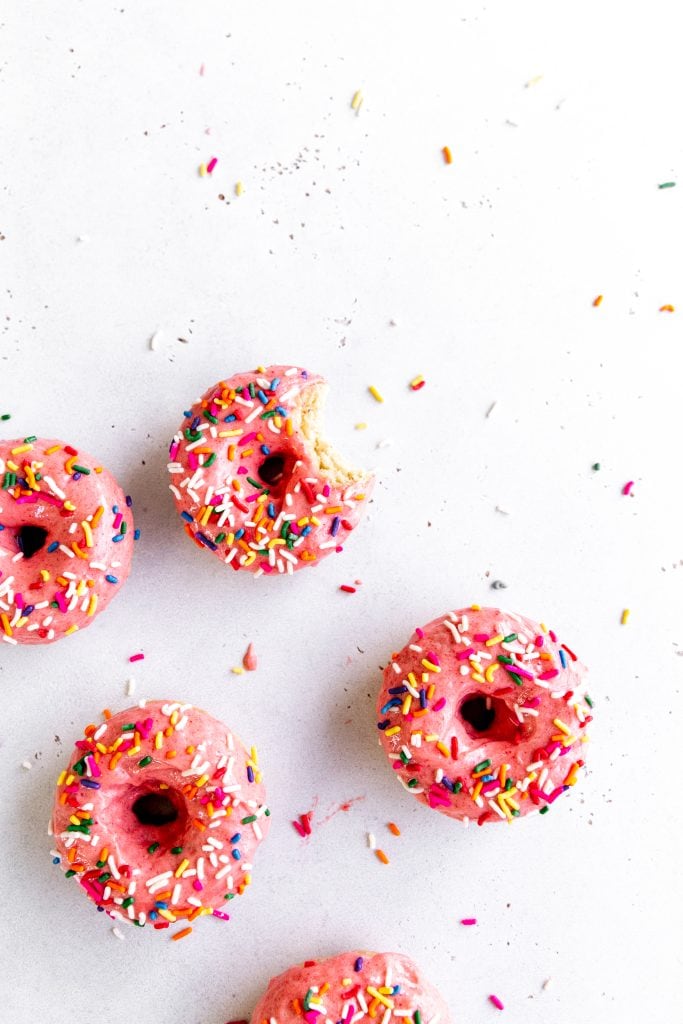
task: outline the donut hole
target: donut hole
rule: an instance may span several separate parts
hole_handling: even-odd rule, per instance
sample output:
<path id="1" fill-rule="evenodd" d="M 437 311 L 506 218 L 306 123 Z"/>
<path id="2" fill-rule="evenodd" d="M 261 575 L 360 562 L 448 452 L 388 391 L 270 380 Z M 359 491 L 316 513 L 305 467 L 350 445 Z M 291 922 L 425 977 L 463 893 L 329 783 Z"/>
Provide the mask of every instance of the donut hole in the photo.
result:
<path id="1" fill-rule="evenodd" d="M 177 820 L 179 812 L 175 803 L 166 793 L 154 793 L 150 792 L 138 797 L 133 804 L 132 811 L 140 824 L 160 827 L 169 825 Z"/>
<path id="2" fill-rule="evenodd" d="M 17 544 L 25 559 L 29 559 L 44 547 L 46 543 L 48 535 L 48 531 L 40 526 L 30 525 L 23 525 L 18 529 L 16 537 Z"/>
<path id="3" fill-rule="evenodd" d="M 266 457 L 260 465 L 258 469 L 258 477 L 270 488 L 274 488 L 281 484 L 284 477 L 286 466 L 286 458 L 281 454 L 271 454 Z"/>
<path id="4" fill-rule="evenodd" d="M 484 693 L 474 693 L 467 696 L 459 706 L 459 716 L 465 727 L 466 731 L 471 738 L 484 738 L 493 740 L 510 741 L 516 738 L 520 731 L 520 723 L 512 710 L 504 699 L 495 697 Z"/>

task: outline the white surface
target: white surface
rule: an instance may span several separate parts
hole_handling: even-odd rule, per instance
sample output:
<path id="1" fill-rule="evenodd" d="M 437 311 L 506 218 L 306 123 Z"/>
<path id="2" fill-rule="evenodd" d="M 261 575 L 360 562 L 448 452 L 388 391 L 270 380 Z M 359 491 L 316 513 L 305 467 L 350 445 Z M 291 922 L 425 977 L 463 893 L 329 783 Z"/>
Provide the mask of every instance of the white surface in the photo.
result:
<path id="1" fill-rule="evenodd" d="M 456 1023 L 494 1020 L 488 993 L 500 995 L 509 1024 L 588 1024 L 678 1018 L 681 935 L 679 771 L 683 561 L 680 514 L 681 314 L 657 313 L 663 302 L 681 306 L 681 63 L 671 4 L 656 0 L 642 8 L 575 2 L 414 3 L 130 3 L 9 1 L 0 28 L 2 339 L 0 353 L 0 412 L 12 412 L 7 436 L 59 435 L 98 454 L 133 494 L 142 535 L 131 580 L 111 607 L 88 632 L 42 650 L 2 646 L 2 963 L 12 965 L 2 1013 L 15 1024 L 37 1020 L 213 1024 L 248 1015 L 269 976 L 298 960 L 354 947 L 397 948 L 413 955 L 448 998 Z M 51 864 L 45 831 L 55 778 L 79 732 L 104 706 L 125 707 L 129 655 L 141 648 L 147 660 L 132 667 L 137 697 L 182 697 L 204 706 L 259 746 L 274 817 L 271 837 L 258 856 L 252 890 L 234 905 L 232 922 L 201 921 L 189 941 L 126 928 L 124 943 Z M 589 778 L 544 819 L 467 832 L 408 799 L 379 755 L 372 710 L 380 666 L 416 625 L 469 600 L 495 601 L 494 578 L 506 580 L 505 604 L 553 623 L 591 666 L 596 710 Z M 286 581 L 237 577 L 188 544 L 166 490 L 165 448 L 185 406 L 217 378 L 262 361 L 301 362 L 329 376 L 329 433 L 347 455 L 377 468 L 379 481 L 370 515 L 342 555 Z M 313 837 L 304 844 L 289 823 L 317 801 Z M 261 660 L 255 675 L 230 675 L 251 639 Z M 366 831 L 375 832 L 393 863 L 382 867 L 366 848 Z M 199 179 L 197 165 L 216 155 L 213 178 Z M 358 576 L 364 585 L 351 597 L 336 588 Z M 365 799 L 321 824 L 340 801 Z M 414 395 L 406 383 L 419 372 L 428 384 Z M 359 87 L 366 99 L 357 117 L 349 103 Z M 380 406 L 366 392 L 372 382 L 386 395 Z M 404 830 L 399 840 L 385 830 L 390 819 Z"/>

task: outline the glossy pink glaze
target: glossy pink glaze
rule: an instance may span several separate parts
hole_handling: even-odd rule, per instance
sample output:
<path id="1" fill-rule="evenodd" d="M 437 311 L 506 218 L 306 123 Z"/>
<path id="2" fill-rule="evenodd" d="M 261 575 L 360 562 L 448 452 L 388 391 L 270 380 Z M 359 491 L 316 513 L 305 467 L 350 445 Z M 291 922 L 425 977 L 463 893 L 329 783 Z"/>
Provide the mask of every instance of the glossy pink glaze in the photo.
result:
<path id="1" fill-rule="evenodd" d="M 172 479 L 171 490 L 186 530 L 199 546 L 211 551 L 234 569 L 244 569 L 258 576 L 265 574 L 290 574 L 342 548 L 344 541 L 359 522 L 373 485 L 371 476 L 340 489 L 314 468 L 317 464 L 309 442 L 292 428 L 289 415 L 294 404 L 305 401 L 306 390 L 322 383 L 322 378 L 296 367 L 271 366 L 259 371 L 240 373 L 211 387 L 193 407 L 171 442 L 169 468 Z M 266 460 L 282 460 L 281 476 L 274 483 L 268 483 Z"/>
<path id="2" fill-rule="evenodd" d="M 114 477 L 87 453 L 59 441 L 40 438 L 30 443 L 19 440 L 0 442 L 0 526 L 0 635 L 6 643 L 49 643 L 90 625 L 118 592 L 130 573 L 135 533 L 131 506 Z M 37 527 L 45 531 L 43 546 L 26 558 L 20 548 L 21 527 Z M 76 466 L 89 471 L 80 473 Z"/>
<path id="3" fill-rule="evenodd" d="M 322 1024 L 326 1021 L 371 1024 L 397 1024 L 414 1024 L 416 1010 L 423 1024 L 449 1024 L 450 1016 L 448 1008 L 438 990 L 423 977 L 416 965 L 406 956 L 396 953 L 376 953 L 355 951 L 318 961 L 307 961 L 288 970 L 272 979 L 252 1015 L 251 1024 L 273 1021 L 278 1024 Z M 304 1008 L 309 993 L 309 1009 Z M 375 996 L 378 991 L 382 1000 Z M 391 992 L 397 985 L 399 990 Z"/>
<path id="4" fill-rule="evenodd" d="M 416 631 L 408 645 L 386 666 L 377 705 L 379 739 L 400 781 L 423 803 L 449 816 L 466 822 L 506 821 L 548 807 L 575 782 L 583 767 L 587 723 L 591 721 L 591 707 L 585 700 L 584 667 L 552 632 L 521 616 L 493 608 L 469 609 L 453 612 Z M 499 657 L 511 660 L 512 664 L 501 663 Z M 492 763 L 475 771 L 487 759 Z"/>
<path id="5" fill-rule="evenodd" d="M 120 712 L 98 727 L 88 725 L 58 783 L 52 821 L 56 849 L 63 871 L 75 871 L 74 878 L 94 902 L 115 917 L 165 928 L 191 914 L 226 916 L 232 896 L 242 893 L 250 881 L 253 856 L 270 825 L 258 763 L 226 725 L 190 704 L 151 702 Z M 140 797 L 168 798 L 178 817 L 164 824 L 141 824 L 133 808 Z M 72 830 L 82 820 L 84 831 Z"/>

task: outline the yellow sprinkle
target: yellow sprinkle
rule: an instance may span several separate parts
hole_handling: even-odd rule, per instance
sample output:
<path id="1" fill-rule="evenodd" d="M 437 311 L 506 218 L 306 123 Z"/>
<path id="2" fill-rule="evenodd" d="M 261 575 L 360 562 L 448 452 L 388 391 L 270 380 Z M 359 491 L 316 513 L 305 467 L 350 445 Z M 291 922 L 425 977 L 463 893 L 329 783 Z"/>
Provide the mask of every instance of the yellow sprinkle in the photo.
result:
<path id="1" fill-rule="evenodd" d="M 196 788 L 201 788 L 208 780 L 208 774 L 204 774 L 198 778 L 195 784 Z"/>
<path id="2" fill-rule="evenodd" d="M 11 452 L 14 455 L 18 455 L 28 451 L 32 451 L 32 444 L 23 444 L 12 449 Z"/>
<path id="3" fill-rule="evenodd" d="M 68 628 L 65 632 L 65 635 L 68 635 L 78 630 L 79 627 L 75 624 L 74 624 Z"/>
<path id="4" fill-rule="evenodd" d="M 621 624 L 624 625 L 628 622 L 630 615 L 630 609 L 624 609 L 621 616 Z"/>
<path id="5" fill-rule="evenodd" d="M 394 726 L 389 729 L 385 730 L 385 736 L 391 736 L 396 734 L 400 732 L 400 727 L 398 726 Z"/>
<path id="6" fill-rule="evenodd" d="M 198 173 L 199 171 L 199 176 L 203 177 L 206 176 L 207 172 L 207 167 L 205 163 L 201 163 L 199 166 Z"/>
<path id="7" fill-rule="evenodd" d="M 235 185 L 235 195 L 238 197 L 242 196 L 244 191 L 244 187 L 242 181 L 238 181 Z"/>
<path id="8" fill-rule="evenodd" d="M 553 724 L 559 729 L 566 735 L 570 735 L 571 731 L 568 726 L 564 723 L 558 718 L 553 720 Z"/>
<path id="9" fill-rule="evenodd" d="M 87 610 L 87 616 L 94 616 L 97 607 L 98 599 L 98 595 L 93 593 L 90 598 Z"/>
<path id="10" fill-rule="evenodd" d="M 360 422 L 355 424 L 355 429 L 358 430 L 363 430 L 367 429 L 367 423 L 363 422 Z"/>
<path id="11" fill-rule="evenodd" d="M 504 634 L 499 634 L 490 638 L 485 642 L 485 646 L 490 647 L 495 645 L 501 642 L 504 638 Z"/>
<path id="12" fill-rule="evenodd" d="M 162 908 L 158 908 L 158 913 L 171 923 L 174 923 L 177 919 L 171 912 L 167 910 Z"/>
<path id="13" fill-rule="evenodd" d="M 375 999 L 376 999 L 389 1009 L 393 1009 L 394 1003 L 372 986 L 367 986 L 367 992 Z M 379 855 L 382 851 L 376 851 Z"/>
<path id="14" fill-rule="evenodd" d="M 0 619 L 4 631 L 7 636 L 12 636 L 12 630 L 7 614 L 3 612 L 0 615 Z"/>
<path id="15" fill-rule="evenodd" d="M 41 578 L 42 578 L 44 582 L 49 582 L 50 578 L 50 573 L 46 570 L 41 568 L 40 572 Z"/>
<path id="16" fill-rule="evenodd" d="M 64 769 L 60 774 L 57 781 L 57 786 L 61 786 L 63 783 L 66 777 L 66 772 Z"/>
<path id="17" fill-rule="evenodd" d="M 68 511 L 74 511 L 76 510 L 76 506 L 70 501 L 65 501 L 63 504 L 64 509 Z"/>
<path id="18" fill-rule="evenodd" d="M 44 451 L 45 456 L 46 455 L 50 455 L 59 450 L 60 450 L 61 445 L 54 445 Z"/>
<path id="19" fill-rule="evenodd" d="M 84 532 L 86 544 L 88 548 L 93 548 L 93 536 L 91 526 L 85 519 L 81 524 Z"/>
<path id="20" fill-rule="evenodd" d="M 189 865 L 189 860 L 185 857 L 178 866 L 175 872 L 175 877 L 179 878 L 187 868 Z"/>
<path id="21" fill-rule="evenodd" d="M 472 604 L 469 608 L 473 611 L 477 611 L 481 610 L 481 606 L 478 604 Z"/>
<path id="22" fill-rule="evenodd" d="M 443 756 L 448 757 L 450 756 L 450 752 L 448 748 L 441 740 L 436 743 L 436 747 L 440 752 Z"/>
<path id="23" fill-rule="evenodd" d="M 403 702 L 401 711 L 403 716 L 409 715 L 412 699 L 411 693 L 407 693 L 405 697 Z"/>
<path id="24" fill-rule="evenodd" d="M 540 622 L 540 627 L 543 633 L 546 634 L 549 632 L 547 625 L 543 622 Z"/>
<path id="25" fill-rule="evenodd" d="M 364 99 L 361 90 L 357 90 L 354 94 L 351 103 L 351 109 L 357 112 L 362 105 Z"/>
<path id="26" fill-rule="evenodd" d="M 368 388 L 369 392 L 375 400 L 379 403 L 383 403 L 384 399 L 382 395 L 374 385 L 370 385 Z"/>
<path id="27" fill-rule="evenodd" d="M 485 677 L 478 672 L 473 672 L 471 677 L 473 681 L 478 682 L 476 683 L 481 683 L 485 682 Z"/>
<path id="28" fill-rule="evenodd" d="M 431 662 L 425 657 L 422 661 L 422 665 L 430 671 L 436 672 L 440 672 L 440 667 L 436 665 Z"/>
<path id="29" fill-rule="evenodd" d="M 415 388 L 424 381 L 424 377 L 422 375 L 418 375 L 410 381 L 410 387 Z"/>

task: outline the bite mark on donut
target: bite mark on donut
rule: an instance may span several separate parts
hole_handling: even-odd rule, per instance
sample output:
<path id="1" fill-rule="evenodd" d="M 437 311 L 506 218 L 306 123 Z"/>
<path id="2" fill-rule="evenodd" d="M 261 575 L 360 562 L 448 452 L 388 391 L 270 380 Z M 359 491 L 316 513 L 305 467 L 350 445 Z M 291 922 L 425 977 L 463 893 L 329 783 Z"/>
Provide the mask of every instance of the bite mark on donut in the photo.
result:
<path id="1" fill-rule="evenodd" d="M 306 388 L 293 406 L 291 415 L 295 431 L 300 433 L 305 446 L 320 474 L 333 486 L 344 488 L 352 483 L 368 479 L 368 473 L 347 463 L 324 436 L 324 407 L 328 389 L 326 383 L 315 383 Z"/>

